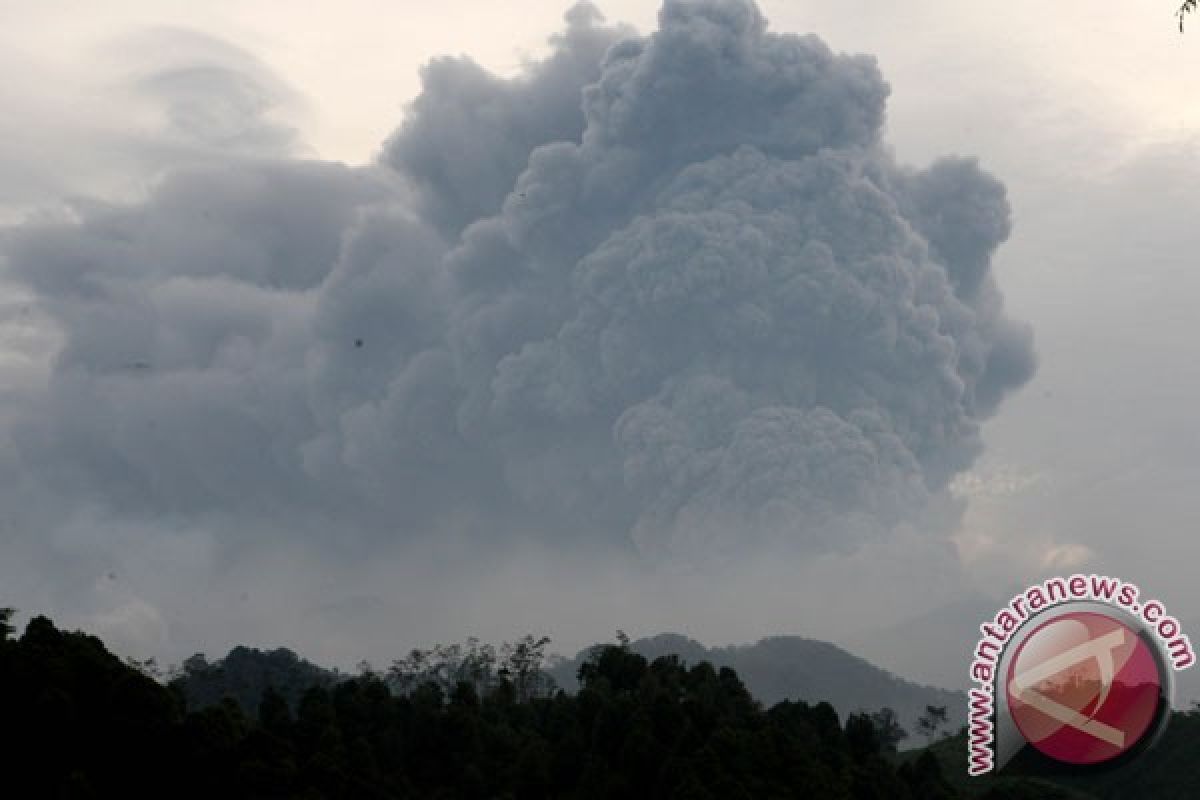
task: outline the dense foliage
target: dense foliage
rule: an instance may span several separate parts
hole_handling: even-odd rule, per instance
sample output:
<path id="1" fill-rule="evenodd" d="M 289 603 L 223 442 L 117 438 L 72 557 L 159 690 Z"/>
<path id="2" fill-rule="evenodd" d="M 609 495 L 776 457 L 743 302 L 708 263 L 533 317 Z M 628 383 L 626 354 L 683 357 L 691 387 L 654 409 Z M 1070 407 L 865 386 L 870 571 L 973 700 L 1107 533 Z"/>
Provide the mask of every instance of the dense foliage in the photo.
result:
<path id="1" fill-rule="evenodd" d="M 667 633 L 631 641 L 630 648 L 652 661 L 663 655 L 678 655 L 689 663 L 709 662 L 718 667 L 727 666 L 735 670 L 755 698 L 768 706 L 787 699 L 829 702 L 842 717 L 857 710 L 890 708 L 895 711 L 899 722 L 910 735 L 903 743 L 907 748 L 922 744 L 920 719 L 930 706 L 945 708 L 948 716 L 940 730 L 953 732 L 966 723 L 966 697 L 963 693 L 914 684 L 875 666 L 831 643 L 795 636 L 771 636 L 752 644 L 709 647 L 682 635 Z M 570 691 L 576 686 L 576 672 L 589 653 L 585 651 L 575 658 L 552 667 L 551 671 L 558 684 Z"/>
<path id="2" fill-rule="evenodd" d="M 754 698 L 767 706 L 785 700 L 826 701 L 842 716 L 864 709 L 892 709 L 904 735 L 901 746 L 914 747 L 965 725 L 965 694 L 909 683 L 831 644 L 794 636 L 769 637 L 751 645 L 710 648 L 678 634 L 661 634 L 654 637 L 627 641 L 628 647 L 651 662 L 663 655 L 676 655 L 691 665 L 705 660 L 717 668 L 727 666 L 735 670 Z M 436 683 L 448 694 L 461 681 L 471 682 L 481 695 L 504 676 L 514 683 L 520 696 L 553 694 L 553 689 L 578 690 L 578 669 L 592 654 L 589 647 L 570 660 L 545 653 L 549 640 L 528 635 L 496 647 L 475 639 L 414 650 L 377 671 L 395 693 L 407 693 L 424 683 Z M 329 687 L 352 676 L 318 666 L 283 648 L 270 650 L 236 647 L 223 658 L 211 660 L 197 653 L 165 676 L 186 698 L 188 707 L 193 710 L 220 703 L 226 696 L 235 699 L 246 714 L 255 715 L 264 690 L 271 686 L 284 695 L 293 711 L 305 691 L 314 686 Z M 935 732 L 927 731 L 921 721 L 930 707 L 945 709 L 947 716 Z M 376 671 L 370 664 L 362 663 L 359 671 Z M 146 671 L 161 678 L 162 673 L 152 668 Z"/>
<path id="3" fill-rule="evenodd" d="M 754 701 L 733 670 L 702 663 L 688 667 L 673 656 L 649 661 L 621 645 L 601 647 L 581 668 L 578 694 L 531 692 L 523 698 L 515 676 L 503 675 L 481 691 L 465 679 L 448 691 L 431 681 L 399 694 L 376 672 L 305 691 L 294 712 L 279 691 L 266 692 L 255 719 L 232 700 L 189 713 L 183 697 L 107 652 L 98 638 L 60 631 L 42 616 L 29 622 L 23 637 L 0 641 L 0 683 L 3 687 L 6 780 L 41 797 L 452 798 L 758 798 L 762 797 L 897 798 L 953 797 L 932 756 L 895 768 L 871 714 L 852 715 L 843 726 L 830 705 L 783 702 L 766 711 Z"/>
<path id="4" fill-rule="evenodd" d="M 965 779 L 965 744 L 959 735 L 918 753 L 895 753 L 901 730 L 891 709 L 848 715 L 843 725 L 831 705 L 784 701 L 764 710 L 732 669 L 701 662 L 688 666 L 673 654 L 649 660 L 622 643 L 598 647 L 578 669 L 579 691 L 572 696 L 539 679 L 542 640 L 528 637 L 495 653 L 483 646 L 412 653 L 382 673 L 367 669 L 358 677 L 314 672 L 291 653 L 245 654 L 253 681 L 272 673 L 292 682 L 287 692 L 315 678 L 292 705 L 283 692 L 268 687 L 253 714 L 243 710 L 236 692 L 205 708 L 190 706 L 180 679 L 166 685 L 113 655 L 94 636 L 60 631 L 45 617 L 34 618 L 16 640 L 8 611 L 0 608 L 0 673 L 5 797 L 70 798 L 603 798 L 836 798 L 938 799 L 1197 797 L 1200 787 L 1193 765 L 1200 713 L 1177 714 L 1162 743 L 1129 769 L 1088 777 Z M 190 664 L 215 692 L 220 665 Z M 927 709 L 931 738 L 938 732 L 941 708 Z"/>
<path id="5" fill-rule="evenodd" d="M 928 749 L 941 762 L 943 774 L 962 791 L 973 793 L 989 791 L 997 798 L 1025 799 L 1060 798 L 1064 800 L 1125 800 L 1129 798 L 1188 799 L 1200 797 L 1200 772 L 1195 765 L 1200 746 L 1200 708 L 1185 712 L 1175 712 L 1159 741 L 1136 760 L 1124 765 L 1101 771 L 1079 773 L 1041 768 L 1028 763 L 1021 766 L 1028 778 L 1018 781 L 1002 772 L 999 776 L 980 779 L 968 779 L 966 775 L 966 744 L 964 735 L 960 734 L 938 742 Z"/>
<path id="6" fill-rule="evenodd" d="M 169 675 L 171 687 L 182 696 L 188 708 L 196 710 L 221 704 L 226 699 L 233 699 L 245 714 L 255 715 L 265 692 L 269 687 L 282 695 L 291 710 L 297 709 L 305 692 L 312 687 L 330 688 L 346 677 L 334 670 L 327 670 L 303 659 L 290 650 L 283 648 L 265 651 L 244 647 L 234 647 L 225 658 L 210 663 L 203 654 L 197 654 L 187 659 Z"/>

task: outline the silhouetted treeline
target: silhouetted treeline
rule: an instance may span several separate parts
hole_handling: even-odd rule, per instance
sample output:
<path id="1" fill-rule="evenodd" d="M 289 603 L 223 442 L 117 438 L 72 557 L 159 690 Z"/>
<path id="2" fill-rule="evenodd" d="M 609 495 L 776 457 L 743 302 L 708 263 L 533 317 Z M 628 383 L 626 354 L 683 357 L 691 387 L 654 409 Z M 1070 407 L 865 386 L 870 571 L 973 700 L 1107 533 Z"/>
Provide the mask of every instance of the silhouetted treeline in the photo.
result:
<path id="1" fill-rule="evenodd" d="M 630 641 L 630 648 L 651 660 L 663 655 L 676 654 L 691 664 L 706 660 L 717 667 L 728 666 L 736 671 L 756 699 L 768 706 L 784 700 L 828 701 L 842 716 L 863 709 L 892 708 L 910 736 L 904 743 L 911 747 L 921 744 L 919 721 L 928 706 L 944 707 L 948 712 L 943 729 L 953 732 L 966 723 L 966 693 L 918 685 L 883 670 L 831 643 L 795 636 L 771 636 L 752 644 L 709 647 L 680 634 L 665 633 Z M 586 651 L 550 669 L 558 683 L 569 691 L 576 686 L 575 673 L 587 655 Z"/>
<path id="2" fill-rule="evenodd" d="M 768 709 L 753 700 L 735 671 L 701 662 L 688 666 L 673 654 L 649 660 L 622 643 L 597 647 L 578 670 L 579 692 L 558 691 L 542 679 L 543 639 L 528 637 L 496 650 L 476 644 L 414 652 L 382 673 L 367 669 L 357 677 L 321 671 L 287 651 L 245 651 L 216 665 L 193 661 L 167 686 L 109 653 L 95 636 L 60 631 L 45 617 L 34 618 L 16 639 L 9 612 L 0 608 L 0 761 L 3 798 L 498 798 L 770 798 L 1026 800 L 1135 797 L 1188 798 L 1200 796 L 1194 756 L 1200 737 L 1200 712 L 1176 714 L 1162 742 L 1133 766 L 1096 776 L 965 779 L 965 744 L 959 735 L 918 754 L 897 757 L 895 746 L 902 732 L 891 709 L 850 715 L 843 724 L 828 703 L 781 702 Z M 178 679 L 192 673 L 201 703 L 206 679 L 224 695 L 215 705 L 193 706 Z M 292 703 L 282 691 L 256 685 L 275 676 L 289 693 L 312 681 Z M 251 714 L 240 706 L 253 690 L 261 700 Z M 242 695 L 225 691 L 229 685 L 247 688 Z"/>
<path id="3" fill-rule="evenodd" d="M 1107 769 L 1082 772 L 1055 770 L 1044 764 L 1022 763 L 1021 755 L 1011 764 L 1015 770 L 992 777 L 968 779 L 966 775 L 967 743 L 963 733 L 935 743 L 928 751 L 937 757 L 948 780 L 962 790 L 988 790 L 997 798 L 1016 800 L 1052 798 L 1059 800 L 1127 800 L 1131 798 L 1153 798 L 1157 800 L 1193 800 L 1200 797 L 1200 770 L 1197 766 L 1197 756 L 1200 752 L 1200 707 L 1187 711 L 1175 711 L 1161 738 L 1148 750 L 1134 761 Z M 1019 769 L 1028 777 L 1018 779 L 1012 776 Z"/>
<path id="4" fill-rule="evenodd" d="M 479 687 L 470 680 L 457 681 L 449 691 L 432 681 L 397 694 L 381 674 L 371 673 L 305 691 L 293 711 L 282 694 L 273 690 L 264 694 L 256 719 L 232 700 L 190 712 L 182 696 L 119 660 L 91 635 L 60 631 L 46 618 L 33 619 L 19 639 L 0 626 L 0 684 L 3 688 L 4 782 L 20 790 L 5 797 L 451 798 L 957 798 L 930 756 L 896 767 L 873 716 L 853 714 L 843 726 L 829 704 L 780 703 L 766 711 L 753 700 L 734 671 L 662 657 L 651 662 L 621 645 L 601 647 L 579 669 L 579 693 L 522 690 L 518 677 L 507 672 Z"/>
<path id="5" fill-rule="evenodd" d="M 651 661 L 663 655 L 675 655 L 692 664 L 704 661 L 734 669 L 757 701 L 769 706 L 784 700 L 828 701 L 843 717 L 857 710 L 891 708 L 906 733 L 901 744 L 915 747 L 936 737 L 922 733 L 921 718 L 931 706 L 947 711 L 938 733 L 955 731 L 965 723 L 966 694 L 913 684 L 874 666 L 829 643 L 792 636 L 769 637 L 751 645 L 710 648 L 679 634 L 662 634 L 654 637 L 627 641 L 630 649 Z M 579 666 L 591 655 L 588 647 L 570 660 L 544 653 L 548 640 L 529 636 L 495 647 L 472 638 L 460 643 L 413 651 L 378 671 L 395 693 L 405 693 L 426 682 L 438 683 L 447 693 L 460 681 L 469 681 L 482 693 L 505 674 L 517 685 L 519 695 L 552 693 L 556 687 L 575 692 Z M 237 646 L 221 659 L 210 660 L 198 653 L 164 675 L 185 695 L 189 708 L 198 709 L 232 697 L 248 715 L 255 715 L 264 690 L 270 685 L 280 692 L 294 711 L 303 692 L 314 686 L 329 687 L 352 676 L 315 665 L 287 649 L 263 650 Z M 364 663 L 359 670 L 375 669 Z"/>
<path id="6" fill-rule="evenodd" d="M 256 717 L 265 692 L 269 687 L 280 694 L 294 713 L 306 691 L 315 687 L 330 689 L 353 676 L 336 670 L 323 669 L 283 647 L 267 651 L 239 646 L 232 649 L 225 658 L 210 662 L 203 654 L 195 654 L 163 675 L 153 661 L 130 663 L 155 679 L 166 679 L 171 689 L 181 694 L 190 710 L 198 710 L 233 699 L 245 714 Z M 544 666 L 549 638 L 527 635 L 511 643 L 506 641 L 498 648 L 470 637 L 464 644 L 438 645 L 426 650 L 415 649 L 380 672 L 364 661 L 359 666 L 360 673 L 369 673 L 383 681 L 394 694 L 409 694 L 426 684 L 434 684 L 446 695 L 466 681 L 481 695 L 505 680 L 512 684 L 519 700 L 552 694 L 556 687 L 554 678 Z"/>
<path id="7" fill-rule="evenodd" d="M 212 663 L 202 654 L 192 655 L 168 675 L 171 687 L 182 695 L 189 709 L 197 710 L 220 704 L 230 698 L 247 714 L 256 715 L 265 690 L 269 687 L 281 694 L 291 710 L 296 710 L 305 692 L 314 687 L 330 688 L 348 677 L 338 671 L 325 669 L 299 657 L 296 653 L 284 648 L 265 651 L 240 646 L 232 649 L 225 658 Z"/>

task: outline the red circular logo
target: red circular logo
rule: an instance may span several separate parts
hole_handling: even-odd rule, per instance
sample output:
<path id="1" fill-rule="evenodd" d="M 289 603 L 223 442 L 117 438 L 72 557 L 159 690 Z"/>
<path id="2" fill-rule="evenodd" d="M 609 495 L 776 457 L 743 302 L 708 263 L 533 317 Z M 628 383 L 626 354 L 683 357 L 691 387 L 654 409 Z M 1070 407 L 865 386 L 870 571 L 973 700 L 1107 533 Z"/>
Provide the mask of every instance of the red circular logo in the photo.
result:
<path id="1" fill-rule="evenodd" d="M 1125 623 L 1102 613 L 1081 611 L 1062 614 L 1038 626 L 1020 645 L 1010 663 L 1005 686 L 1011 718 L 1026 740 L 1046 756 L 1069 764 L 1088 765 L 1110 760 L 1130 750 L 1150 731 L 1158 715 L 1165 682 L 1157 660 L 1144 640 Z"/>

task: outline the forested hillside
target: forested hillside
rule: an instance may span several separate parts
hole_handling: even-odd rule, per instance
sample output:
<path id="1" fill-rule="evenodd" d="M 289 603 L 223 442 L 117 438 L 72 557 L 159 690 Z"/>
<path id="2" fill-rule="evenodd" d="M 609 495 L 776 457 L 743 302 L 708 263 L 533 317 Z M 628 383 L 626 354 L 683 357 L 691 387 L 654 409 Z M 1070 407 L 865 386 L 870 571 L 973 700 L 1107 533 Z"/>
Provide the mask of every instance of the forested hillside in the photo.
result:
<path id="1" fill-rule="evenodd" d="M 797 636 L 772 636 L 751 644 L 709 648 L 694 640 L 678 634 L 666 633 L 631 641 L 631 649 L 651 660 L 663 655 L 676 654 L 689 663 L 707 661 L 718 667 L 727 666 L 735 670 L 756 699 L 768 706 L 786 699 L 829 702 L 842 716 L 861 710 L 893 709 L 901 725 L 909 734 L 900 747 L 913 747 L 927 743 L 918 734 L 918 720 L 930 705 L 946 709 L 947 716 L 939 732 L 955 732 L 965 723 L 966 698 L 963 693 L 915 684 L 885 671 L 831 643 Z M 560 685 L 571 689 L 575 684 L 575 672 L 588 655 L 586 651 L 551 670 Z"/>
<path id="2" fill-rule="evenodd" d="M 1028 761 L 1016 765 L 1031 776 L 1019 791 L 1012 786 L 1012 779 L 1001 776 L 982 779 L 968 779 L 966 775 L 966 744 L 964 735 L 956 735 L 935 744 L 928 750 L 936 755 L 948 780 L 966 793 L 976 795 L 990 791 L 1012 799 L 1056 797 L 1093 800 L 1126 800 L 1130 798 L 1181 799 L 1200 798 L 1200 771 L 1197 767 L 1197 756 L 1200 752 L 1200 710 L 1174 713 L 1160 740 L 1136 761 L 1114 769 L 1079 774 L 1057 771 L 1038 775 L 1038 770 Z M 1040 784 L 1036 791 L 1032 787 Z"/>
<path id="3" fill-rule="evenodd" d="M 650 661 L 620 645 L 601 648 L 580 669 L 581 690 L 576 694 L 534 692 L 524 698 L 508 675 L 481 694 L 466 680 L 447 693 L 431 682 L 399 695 L 374 673 L 306 691 L 293 715 L 281 694 L 271 691 L 263 698 L 256 721 L 233 701 L 190 712 L 180 696 L 114 657 L 94 636 L 60 631 L 45 617 L 37 617 L 18 640 L 6 634 L 0 645 L 0 685 L 4 685 L 6 780 L 13 786 L 32 786 L 37 797 L 572 798 L 955 797 L 931 756 L 896 768 L 869 715 L 854 715 L 843 723 L 828 704 L 781 703 L 767 710 L 753 700 L 733 670 L 702 663 L 687 667 L 671 656 Z"/>
<path id="4" fill-rule="evenodd" d="M 430 665 L 420 652 L 391 671 L 328 680 L 304 690 L 293 707 L 281 692 L 268 688 L 252 715 L 231 698 L 203 708 L 190 706 L 178 682 L 165 686 L 107 651 L 99 638 L 60 630 L 44 616 L 32 619 L 19 639 L 0 610 L 0 671 L 5 797 L 90 798 L 517 798 L 795 798 L 951 800 L 959 798 L 1196 797 L 1195 743 L 1200 740 L 1200 715 L 1180 714 L 1162 745 L 1131 770 L 1102 779 L 1045 782 L 1015 779 L 966 781 L 961 740 L 946 740 L 920 753 L 896 754 L 894 719 L 886 713 L 855 713 L 841 720 L 830 704 L 785 701 L 766 708 L 752 697 L 735 670 L 701 661 L 688 666 L 673 654 L 649 660 L 624 642 L 597 647 L 578 669 L 579 691 L 572 695 L 551 686 L 536 668 L 544 641 L 527 638 L 503 650 L 496 669 L 471 672 L 491 651 L 484 646 L 455 652 L 458 661 L 437 661 L 468 670 L 458 676 L 421 671 Z M 285 676 L 306 671 L 296 659 L 276 655 Z"/>

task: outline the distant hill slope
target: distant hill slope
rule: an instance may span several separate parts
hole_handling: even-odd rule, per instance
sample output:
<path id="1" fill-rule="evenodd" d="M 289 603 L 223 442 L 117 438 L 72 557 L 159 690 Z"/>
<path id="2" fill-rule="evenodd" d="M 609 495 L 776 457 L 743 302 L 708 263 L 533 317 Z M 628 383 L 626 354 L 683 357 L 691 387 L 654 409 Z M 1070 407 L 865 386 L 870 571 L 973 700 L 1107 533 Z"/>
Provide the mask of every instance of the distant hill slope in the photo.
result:
<path id="1" fill-rule="evenodd" d="M 980 635 L 979 625 L 992 618 L 1005 601 L 977 593 L 969 593 L 948 604 L 928 610 L 916 616 L 897 623 L 879 627 L 840 639 L 839 644 L 885 669 L 913 680 L 955 690 L 967 688 L 969 684 L 968 657 Z"/>
<path id="2" fill-rule="evenodd" d="M 915 684 L 894 675 L 830 643 L 796 636 L 776 636 L 763 639 L 754 644 L 710 648 L 683 635 L 666 633 L 632 642 L 630 646 L 636 652 L 650 659 L 674 653 L 690 664 L 706 660 L 718 667 L 729 666 L 738 673 L 753 696 L 768 707 L 785 699 L 829 702 L 843 719 L 850 713 L 860 710 L 874 711 L 884 707 L 893 708 L 910 736 L 901 746 L 916 746 L 924 743 L 916 734 L 916 720 L 924 711 L 926 705 L 946 706 L 948 714 L 947 732 L 956 732 L 965 722 L 965 697 L 963 693 Z M 574 658 L 553 666 L 550 672 L 561 687 L 572 690 L 576 685 L 576 671 L 588 654 L 586 649 Z"/>
<path id="3" fill-rule="evenodd" d="M 15 640 L 6 611 L 0 607 L 0 701 L 6 729 L 0 797 L 212 800 L 216 798 L 352 798 L 356 800 L 417 800 L 487 798 L 706 800 L 887 798 L 891 800 L 966 800 L 946 782 L 933 754 L 898 764 L 869 716 L 857 714 L 842 723 L 828 704 L 781 703 L 766 711 L 757 704 L 733 670 L 664 659 L 652 662 L 619 646 L 603 647 L 584 672 L 586 687 L 577 694 L 522 696 L 507 680 L 477 691 L 469 681 L 459 681 L 448 695 L 431 683 L 398 695 L 374 673 L 307 690 L 294 713 L 277 693 L 268 693 L 254 718 L 229 701 L 199 710 L 184 709 L 177 694 L 108 652 L 97 637 L 60 631 L 47 618 L 35 617 Z M 293 674 L 299 660 L 285 651 L 259 652 L 247 649 L 233 654 L 233 664 L 276 660 Z"/>
<path id="4" fill-rule="evenodd" d="M 329 688 L 348 677 L 334 670 L 328 670 L 301 658 L 291 650 L 280 648 L 266 651 L 239 646 L 232 649 L 226 657 L 214 662 L 207 661 L 203 655 L 192 656 L 181 665 L 180 674 L 172 679 L 171 684 L 184 698 L 189 709 L 196 710 L 218 705 L 226 697 L 234 699 L 245 713 L 252 716 L 257 714 L 262 695 L 271 686 L 282 695 L 293 711 L 297 708 L 301 697 L 309 689 L 315 687 Z"/>
<path id="5" fill-rule="evenodd" d="M 666 633 L 632 642 L 631 649 L 648 659 L 674 654 L 690 665 L 706 660 L 717 667 L 731 666 L 742 678 L 753 697 L 768 707 L 784 700 L 829 701 L 843 720 L 851 713 L 891 707 L 910 736 L 900 747 L 917 747 L 925 743 L 917 734 L 916 721 L 928 705 L 947 707 L 948 718 L 944 730 L 953 734 L 965 723 L 965 696 L 960 692 L 915 684 L 877 667 L 831 643 L 795 636 L 771 636 L 754 644 L 710 648 L 681 634 Z M 247 714 L 255 715 L 263 692 L 269 685 L 277 689 L 294 709 L 304 691 L 314 686 L 328 687 L 350 676 L 316 666 L 284 648 L 266 651 L 237 646 L 224 658 L 210 663 L 200 656 L 185 661 L 181 675 L 172 682 L 186 699 L 189 708 L 198 709 L 218 704 L 224 696 L 234 698 Z M 577 672 L 591 648 L 547 668 L 559 687 L 571 692 L 577 688 Z"/>

